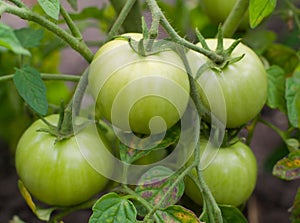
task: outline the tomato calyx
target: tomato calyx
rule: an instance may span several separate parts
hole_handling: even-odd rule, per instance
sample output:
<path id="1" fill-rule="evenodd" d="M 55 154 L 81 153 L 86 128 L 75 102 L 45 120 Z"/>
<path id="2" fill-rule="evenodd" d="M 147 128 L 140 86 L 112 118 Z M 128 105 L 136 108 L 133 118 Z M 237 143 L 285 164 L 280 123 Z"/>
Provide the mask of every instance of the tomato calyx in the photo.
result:
<path id="1" fill-rule="evenodd" d="M 91 123 L 89 121 L 78 124 L 73 123 L 72 117 L 72 113 L 69 109 L 64 109 L 64 106 L 62 102 L 59 115 L 59 119 L 57 125 L 54 125 L 47 121 L 45 118 L 41 117 L 39 118 L 48 126 L 45 128 L 41 128 L 36 131 L 40 132 L 44 132 L 49 134 L 55 137 L 56 138 L 55 142 L 63 141 L 72 137 L 76 134 L 82 130 L 88 125 Z"/>
<path id="2" fill-rule="evenodd" d="M 209 58 L 207 62 L 202 65 L 198 70 L 196 76 L 196 80 L 200 77 L 202 73 L 209 69 L 216 71 L 217 73 L 221 73 L 221 71 L 231 64 L 237 63 L 239 61 L 246 55 L 244 54 L 236 57 L 232 57 L 231 55 L 234 50 L 239 44 L 241 41 L 241 39 L 236 39 L 226 50 L 224 47 L 224 42 L 223 33 L 220 25 L 217 36 L 217 45 L 216 49 L 210 49 L 206 42 L 205 38 L 202 35 L 198 30 L 196 30 L 196 34 L 199 41 L 203 48 L 207 50 L 215 52 L 216 54 L 222 58 L 224 59 L 220 60 L 214 60 L 210 58 Z"/>
<path id="3" fill-rule="evenodd" d="M 148 36 L 143 36 L 143 38 L 139 40 L 138 41 L 131 37 L 132 36 L 127 36 L 121 35 L 123 36 L 118 36 L 114 38 L 117 39 L 123 39 L 128 42 L 133 51 L 140 55 L 140 56 L 145 57 L 153 55 L 158 54 L 165 51 L 175 50 L 175 43 L 173 42 L 169 39 L 162 39 L 158 40 L 151 38 L 146 37 Z"/>

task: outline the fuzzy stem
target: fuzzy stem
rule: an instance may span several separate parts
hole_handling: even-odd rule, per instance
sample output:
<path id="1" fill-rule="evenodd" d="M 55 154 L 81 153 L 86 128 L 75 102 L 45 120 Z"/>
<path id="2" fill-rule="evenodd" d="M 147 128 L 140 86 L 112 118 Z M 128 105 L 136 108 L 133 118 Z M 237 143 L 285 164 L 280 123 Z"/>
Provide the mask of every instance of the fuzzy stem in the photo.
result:
<path id="1" fill-rule="evenodd" d="M 60 7 L 60 12 L 65 21 L 74 37 L 75 37 L 80 41 L 84 40 L 83 39 L 82 35 L 80 31 L 76 25 L 73 21 L 69 14 L 64 8 L 61 4 Z"/>
<path id="2" fill-rule="evenodd" d="M 8 0 L 17 6 L 21 8 L 24 7 L 25 9 L 26 5 L 21 1 L 17 0 Z"/>
<path id="3" fill-rule="evenodd" d="M 114 23 L 109 33 L 108 34 L 108 40 L 110 39 L 117 34 L 122 25 L 130 12 L 133 6 L 136 2 L 136 0 L 128 0 L 125 4 L 120 13 L 117 19 Z"/>
<path id="4" fill-rule="evenodd" d="M 199 151 L 200 145 L 200 135 L 196 146 L 194 150 L 194 161 L 191 167 L 196 167 L 198 176 L 197 183 L 198 181 L 198 186 L 200 190 L 203 195 L 204 203 L 207 209 L 209 221 L 211 223 L 222 223 L 223 221 L 221 212 L 209 188 L 204 179 L 200 163 L 200 149 Z M 191 91 L 190 95 L 194 102 L 198 113 L 199 121 L 198 125 L 200 125 L 202 115 L 205 113 L 205 110 L 196 87 L 195 81 L 192 76 L 191 68 L 190 67 L 186 56 L 183 50 L 182 49 L 179 53 L 179 54 L 184 64 L 186 70 L 188 74 Z"/>
<path id="5" fill-rule="evenodd" d="M 77 75 L 61 74 L 55 74 L 41 73 L 41 78 L 44 80 L 49 80 L 66 81 L 77 82 L 79 81 L 81 77 Z M 10 75 L 1 76 L 0 79 L 0 83 L 3 82 L 7 81 L 11 81 L 13 78 L 14 74 L 8 74 Z"/>
<path id="6" fill-rule="evenodd" d="M 141 20 L 142 14 L 140 5 L 139 0 L 134 0 L 135 3 L 127 13 L 126 19 L 124 21 L 122 25 L 123 29 L 124 27 L 124 32 L 141 32 Z M 123 11 L 124 6 L 130 4 L 132 0 L 110 0 L 111 3 L 118 15 L 121 11 Z"/>
<path id="7" fill-rule="evenodd" d="M 170 36 L 174 42 L 200 53 L 206 56 L 216 63 L 217 64 L 222 64 L 224 61 L 224 57 L 215 53 L 214 51 L 209 50 L 199 47 L 196 45 L 186 40 L 179 35 L 174 29 L 168 21 L 155 0 L 146 0 L 146 2 L 151 12 L 152 16 L 156 18 L 160 18 L 160 20 L 161 24 Z"/>
<path id="8" fill-rule="evenodd" d="M 224 37 L 232 37 L 235 32 L 239 26 L 242 19 L 246 13 L 248 9 L 249 5 L 249 0 L 238 0 L 234 6 L 232 10 L 226 20 L 222 28 Z"/>
<path id="9" fill-rule="evenodd" d="M 0 6 L 4 6 L 7 13 L 13 14 L 23 19 L 34 22 L 49 30 L 55 34 L 69 44 L 72 48 L 78 52 L 85 58 L 87 62 L 91 62 L 93 58 L 93 53 L 87 46 L 84 42 L 80 41 L 69 33 L 54 23 L 39 15 L 25 8 L 20 8 L 2 1 L 0 1 Z"/>
<path id="10" fill-rule="evenodd" d="M 131 198 L 138 201 L 150 211 L 153 207 L 143 198 L 133 190 L 126 185 L 124 183 L 122 186 L 122 192 L 124 192 L 132 196 L 129 197 Z"/>

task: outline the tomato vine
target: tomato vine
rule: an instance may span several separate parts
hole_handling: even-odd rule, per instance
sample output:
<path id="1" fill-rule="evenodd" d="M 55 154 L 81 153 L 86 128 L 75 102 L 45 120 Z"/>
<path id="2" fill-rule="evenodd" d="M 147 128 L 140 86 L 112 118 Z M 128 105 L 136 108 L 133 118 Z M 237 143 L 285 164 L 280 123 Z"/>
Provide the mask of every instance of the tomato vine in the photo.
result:
<path id="1" fill-rule="evenodd" d="M 112 163 L 120 168 L 112 180 L 116 181 L 117 187 L 106 189 L 99 199 L 81 200 L 82 204 L 66 202 L 70 207 L 52 207 L 51 205 L 64 205 L 64 202 L 55 204 L 55 195 L 51 195 L 50 209 L 44 209 L 35 205 L 30 193 L 37 195 L 35 182 L 23 170 L 30 166 L 20 154 L 22 148 L 39 147 L 38 154 L 44 146 L 21 143 L 17 151 L 18 157 L 18 170 L 24 183 L 19 183 L 20 191 L 35 215 L 42 220 L 54 223 L 58 223 L 67 215 L 78 210 L 92 208 L 93 213 L 88 222 L 100 222 L 107 217 L 109 222 L 113 222 L 111 216 L 116 215 L 117 222 L 156 222 L 172 221 L 177 222 L 188 222 L 186 219 L 196 222 L 222 223 L 234 216 L 233 222 L 247 222 L 239 209 L 233 206 L 223 206 L 216 201 L 205 179 L 202 164 L 202 155 L 200 151 L 202 134 L 211 137 L 212 144 L 217 144 L 218 149 L 223 145 L 232 146 L 235 142 L 229 141 L 238 135 L 243 127 L 247 131 L 246 144 L 250 145 L 257 124 L 262 123 L 272 129 L 282 138 L 290 154 L 275 164 L 273 175 L 286 180 L 299 178 L 300 117 L 299 106 L 299 53 L 290 53 L 296 65 L 291 68 L 292 73 L 286 72 L 276 65 L 273 54 L 265 54 L 262 58 L 267 62 L 269 83 L 267 106 L 273 109 L 278 109 L 286 115 L 289 121 L 289 129 L 282 130 L 264 119 L 255 111 L 250 118 L 232 126 L 226 126 L 213 110 L 210 111 L 201 92 L 206 90 L 205 86 L 208 82 L 200 83 L 200 79 L 206 75 L 212 77 L 212 72 L 217 77 L 226 78 L 226 69 L 232 65 L 244 64 L 247 54 L 235 55 L 241 45 L 241 39 L 234 40 L 228 47 L 225 38 L 235 36 L 242 18 L 248 11 L 250 17 L 249 24 L 251 28 L 255 28 L 274 11 L 277 1 L 237 0 L 228 17 L 219 27 L 213 41 L 206 39 L 198 29 L 193 34 L 200 43 L 196 44 L 179 34 L 159 2 L 155 0 L 145 0 L 145 6 L 152 18 L 143 18 L 139 0 L 111 0 L 111 7 L 117 12 L 106 28 L 106 35 L 104 40 L 95 44 L 100 47 L 98 53 L 94 54 L 75 20 L 76 16 L 72 15 L 59 0 L 49 2 L 37 1 L 44 13 L 35 12 L 20 0 L 0 1 L 0 14 L 8 13 L 35 24 L 53 34 L 74 50 L 92 66 L 96 63 L 92 76 L 88 68 L 81 75 L 75 75 L 41 72 L 34 68 L 35 64 L 29 59 L 36 51 L 30 50 L 33 46 L 25 47 L 15 32 L 6 25 L 1 26 L 8 34 L 12 42 L 4 43 L 4 47 L 18 55 L 18 64 L 14 65 L 16 72 L 10 71 L 0 77 L 1 85 L 12 80 L 18 92 L 28 106 L 30 113 L 36 114 L 47 128 L 38 129 L 36 139 L 43 137 L 55 137 L 48 151 L 59 145 L 65 145 L 87 129 L 99 133 L 101 148 L 107 145 L 116 157 Z M 167 126 L 163 140 L 159 134 L 149 135 L 147 131 L 136 130 L 133 135 L 121 125 L 115 127 L 113 122 L 94 106 L 95 111 L 88 113 L 84 107 L 83 102 L 91 85 L 102 88 L 92 93 L 93 100 L 98 102 L 97 95 L 104 95 L 100 102 L 111 99 L 109 93 L 104 92 L 100 77 L 95 78 L 100 72 L 112 71 L 108 79 L 116 79 L 122 83 L 124 75 L 131 82 L 136 81 L 132 77 L 136 70 L 130 69 L 131 75 L 115 74 L 125 67 L 129 69 L 126 65 L 110 64 L 106 62 L 100 66 L 97 60 L 104 58 L 100 50 L 111 53 L 115 49 L 121 50 L 121 40 L 126 46 L 128 59 L 131 55 L 135 59 L 129 62 L 135 67 L 153 56 L 153 61 L 166 65 L 174 65 L 187 76 L 189 92 L 192 103 L 185 103 L 185 111 L 193 110 L 191 125 L 199 127 L 190 132 L 180 122 Z M 48 105 L 44 81 L 74 82 L 76 87 L 69 100 L 67 106 L 61 105 L 58 122 L 54 124 L 47 121 Z M 145 149 L 156 152 L 166 150 L 168 154 L 178 153 L 176 159 L 172 161 L 172 165 L 156 166 L 143 171 L 136 185 L 130 185 L 131 168 L 141 169 L 131 161 L 148 154 Z M 202 194 L 203 206 L 197 206 L 197 215 L 180 203 L 184 190 L 184 181 L 185 177 L 191 177 Z M 100 172 L 99 160 L 95 161 L 93 156 L 81 150 L 92 170 Z M 292 11 L 295 22 L 299 29 L 299 10 L 290 0 L 285 0 L 287 7 Z M 194 144 L 181 144 L 179 135 L 183 132 L 189 134 Z M 124 86 L 116 84 L 105 88 L 117 95 Z M 200 66 L 191 64 L 191 59 L 188 55 L 192 52 L 199 56 Z M 171 52 L 182 60 L 178 63 L 176 59 L 168 60 L 171 54 L 160 57 L 164 51 Z M 76 116 L 86 116 L 88 121 L 79 126 L 76 122 Z M 169 38 L 158 40 L 160 28 Z M 175 149 L 181 146 L 190 157 L 186 157 Z M 77 0 L 67 0 L 73 9 L 77 8 Z M 220 129 L 208 117 L 221 120 Z M 178 159 L 189 159 L 193 161 L 182 166 Z M 137 40 L 131 36 L 134 31 L 143 37 Z M 108 46 L 116 40 L 116 48 L 110 50 Z M 156 111 L 165 104 L 152 104 Z M 106 11 L 96 10 L 94 17 L 98 16 Z M 120 102 L 125 104 L 133 91 Z M 294 209 L 299 212 L 300 208 L 296 199 Z M 257 56 L 259 63 L 251 73 L 255 73 L 261 62 Z M 211 42 L 217 43 L 215 49 L 210 48 Z M 127 37 L 117 35 L 130 32 Z M 260 72 L 266 74 L 262 64 Z M 293 214 L 294 222 L 300 219 Z M 102 107 L 109 108 L 110 104 L 103 104 Z M 184 119 L 184 114 L 179 114 L 180 120 Z M 176 77 L 170 80 L 175 82 L 180 78 Z M 265 89 L 257 89 L 265 94 Z M 256 54 L 249 49 L 251 56 Z M 202 94 L 210 96 L 208 91 Z M 144 125 L 140 119 L 138 125 Z M 168 87 L 162 88 L 167 93 Z M 134 151 L 141 148 L 141 153 Z M 215 106 L 221 105 L 218 100 Z M 103 191 L 104 185 L 98 188 Z M 176 75 L 172 70 L 172 78 Z M 118 57 L 119 62 L 125 61 Z M 59 15 L 62 20 L 58 23 Z M 141 115 L 136 112 L 135 117 Z M 60 22 L 66 25 L 61 27 Z M 159 89 L 156 83 L 155 90 Z M 231 74 L 236 73 L 230 69 Z M 192 175 L 192 170 L 197 175 Z M 258 108 L 261 112 L 261 104 Z M 236 114 L 233 120 L 238 118 Z M 230 107 L 228 102 L 224 103 Z M 85 19 L 90 17 L 85 15 Z"/>

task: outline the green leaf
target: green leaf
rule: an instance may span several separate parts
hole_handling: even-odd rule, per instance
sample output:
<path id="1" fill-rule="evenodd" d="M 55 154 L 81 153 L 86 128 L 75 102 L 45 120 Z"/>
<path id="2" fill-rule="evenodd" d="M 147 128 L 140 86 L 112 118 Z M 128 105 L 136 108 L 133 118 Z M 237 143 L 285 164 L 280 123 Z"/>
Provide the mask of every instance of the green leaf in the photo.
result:
<path id="1" fill-rule="evenodd" d="M 131 223 L 136 222 L 137 212 L 132 202 L 119 196 L 118 194 L 114 193 L 110 193 L 101 197 L 94 205 L 92 209 L 93 213 L 89 220 L 89 223 L 97 223 L 101 222 L 112 223 Z"/>
<path id="2" fill-rule="evenodd" d="M 151 153 L 152 151 L 157 150 L 165 149 L 171 145 L 176 143 L 179 138 L 180 134 L 179 133 L 180 129 L 179 126 L 175 125 L 175 126 L 168 130 L 165 137 L 162 140 L 162 136 L 163 135 L 159 134 L 148 136 L 152 138 L 140 138 L 130 135 L 129 136 L 123 135 L 122 139 L 126 141 L 126 145 L 122 143 L 120 143 L 120 156 L 121 160 L 126 162 L 128 163 L 132 163 L 137 160 Z"/>
<path id="3" fill-rule="evenodd" d="M 55 20 L 58 20 L 59 16 L 60 8 L 60 1 L 58 0 L 38 0 L 39 5 L 40 5 L 46 14 Z"/>
<path id="4" fill-rule="evenodd" d="M 156 211 L 155 216 L 156 214 L 156 219 L 158 219 L 157 223 L 164 223 L 168 222 L 177 223 L 201 223 L 201 222 L 195 214 L 191 211 L 181 206 L 177 205 L 172 205 L 174 206 L 168 206 L 167 208 Z"/>
<path id="5" fill-rule="evenodd" d="M 161 166 L 155 166 L 146 172 L 140 179 L 138 185 L 135 190 L 139 195 L 148 201 L 151 205 L 157 205 L 160 201 L 161 205 L 160 208 L 164 208 L 170 205 L 177 203 L 180 199 L 184 192 L 184 184 L 183 180 L 178 183 L 173 189 L 169 195 L 162 201 L 162 197 L 166 194 L 167 190 L 175 183 L 176 177 L 173 171 L 168 168 Z"/>
<path id="6" fill-rule="evenodd" d="M 14 52 L 14 53 L 23 55 L 30 56 L 31 55 L 29 51 L 23 47 L 18 39 L 15 34 L 12 28 L 2 23 L 0 23 L 0 46 L 4 47 Z"/>
<path id="7" fill-rule="evenodd" d="M 27 204 L 32 211 L 40 220 L 45 221 L 49 221 L 52 213 L 56 208 L 55 207 L 51 208 L 46 208 L 48 209 L 41 208 L 35 205 L 30 194 L 24 185 L 22 181 L 19 180 L 18 183 L 19 190 L 21 194 L 25 200 Z"/>
<path id="8" fill-rule="evenodd" d="M 300 72 L 296 72 L 293 77 L 287 79 L 286 83 L 285 100 L 286 98 L 287 108 L 288 118 L 293 127 L 299 128 L 300 126 Z"/>
<path id="9" fill-rule="evenodd" d="M 20 95 L 29 106 L 36 112 L 42 115 L 46 115 L 48 110 L 48 104 L 46 94 L 46 88 L 44 83 L 42 80 L 39 72 L 33 68 L 29 66 L 26 66 L 21 69 L 16 69 L 16 73 L 14 75 L 13 80 L 18 92 Z"/>
<path id="10" fill-rule="evenodd" d="M 296 193 L 295 199 L 293 205 L 291 209 L 291 218 L 290 216 L 291 223 L 300 223 L 300 186 L 298 189 L 297 195 Z"/>
<path id="11" fill-rule="evenodd" d="M 267 49 L 264 55 L 270 64 L 271 65 L 277 65 L 284 69 L 287 74 L 292 74 L 299 63 L 299 58 L 296 51 L 295 50 L 284 45 L 278 44 L 271 44 Z"/>
<path id="12" fill-rule="evenodd" d="M 250 0 L 249 11 L 250 20 L 250 24 L 251 28 L 255 28 L 257 26 L 261 23 L 263 19 L 272 13 L 276 6 L 277 0 Z"/>
<path id="13" fill-rule="evenodd" d="M 219 207 L 222 213 L 223 223 L 248 223 L 247 219 L 245 217 L 239 209 L 235 207 L 226 205 L 220 205 Z M 203 216 L 201 219 L 202 221 L 207 222 L 207 215 L 205 212 Z"/>
<path id="14" fill-rule="evenodd" d="M 33 48 L 39 46 L 44 35 L 44 31 L 41 29 L 37 29 L 37 30 L 27 27 L 26 28 L 22 28 L 17 30 L 15 30 L 16 37 L 17 37 L 21 44 L 24 48 Z"/>
<path id="15" fill-rule="evenodd" d="M 300 179 L 300 151 L 299 149 L 290 153 L 289 155 L 282 159 L 277 162 L 273 169 L 273 175 L 281 179 L 288 180 Z"/>
<path id="16" fill-rule="evenodd" d="M 289 149 L 289 150 L 293 151 L 291 150 L 297 150 L 300 146 L 300 144 L 298 140 L 294 138 L 288 138 L 290 139 L 286 139 L 285 142 L 287 146 Z"/>
<path id="17" fill-rule="evenodd" d="M 286 79 L 284 70 L 279 67 L 279 66 L 274 65 L 267 69 L 268 79 L 268 93 L 267 104 L 270 108 L 275 109 L 279 108 L 278 109 L 284 113 L 286 113 L 285 91 L 285 79 Z"/>
<path id="18" fill-rule="evenodd" d="M 77 11 L 78 9 L 78 7 L 77 0 L 67 0 L 70 5 L 71 6 L 73 10 Z"/>

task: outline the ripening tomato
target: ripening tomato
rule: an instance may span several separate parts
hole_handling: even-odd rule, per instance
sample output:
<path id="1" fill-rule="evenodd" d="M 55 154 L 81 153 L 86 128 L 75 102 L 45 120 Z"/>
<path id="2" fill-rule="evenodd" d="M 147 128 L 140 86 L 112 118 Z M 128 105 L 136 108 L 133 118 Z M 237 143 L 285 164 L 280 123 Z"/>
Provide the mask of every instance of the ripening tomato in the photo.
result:
<path id="1" fill-rule="evenodd" d="M 206 159 L 200 160 L 206 165 L 203 165 L 203 176 L 217 203 L 220 204 L 238 206 L 247 201 L 255 188 L 257 176 L 257 161 L 251 149 L 246 145 L 240 141 L 238 141 L 232 145 L 225 147 L 221 147 L 214 158 L 209 161 L 210 156 L 206 154 Z M 195 183 L 187 176 L 185 179 L 185 192 L 192 200 L 201 205 L 203 204 L 201 193 Z M 205 140 L 201 140 L 200 154 L 203 154 L 206 150 L 215 149 L 213 145 Z M 192 176 L 197 177 L 196 169 L 192 169 Z M 207 145 L 211 148 L 206 147 Z"/>
<path id="2" fill-rule="evenodd" d="M 189 98 L 189 83 L 185 68 L 179 56 L 172 50 L 168 50 L 152 55 L 146 56 L 142 56 L 135 52 L 130 46 L 128 40 L 121 37 L 113 40 L 102 46 L 95 55 L 89 69 L 89 89 L 96 102 L 96 113 L 108 120 L 115 126 L 123 130 L 143 134 L 158 133 L 162 132 L 174 125 L 180 118 L 184 112 L 187 106 Z M 142 38 L 142 34 L 130 33 L 123 36 L 129 36 L 137 41 Z"/>
<path id="3" fill-rule="evenodd" d="M 100 165 L 105 172 L 105 175 L 109 175 L 113 169 L 113 163 L 105 148 L 100 140 L 98 133 L 89 125 L 75 135 L 70 138 L 56 142 L 56 137 L 46 132 L 38 130 L 48 128 L 46 124 L 41 120 L 37 120 L 27 129 L 18 142 L 15 159 L 17 172 L 20 178 L 30 193 L 37 199 L 50 205 L 66 206 L 78 204 L 87 200 L 103 189 L 108 181 L 108 179 L 102 175 L 85 159 L 90 153 L 99 160 L 98 165 Z M 58 121 L 58 115 L 50 115 L 45 119 L 53 125 L 56 125 Z M 81 123 L 88 120 L 81 118 L 77 118 Z"/>
<path id="4" fill-rule="evenodd" d="M 237 62 L 229 64 L 223 68 L 219 68 L 219 70 L 211 68 L 206 69 L 197 80 L 199 93 L 206 108 L 221 121 L 225 123 L 227 128 L 234 128 L 242 126 L 255 117 L 262 110 L 267 98 L 267 74 L 262 62 L 252 49 L 241 43 L 234 49 L 231 55 L 232 58 L 238 57 L 244 55 L 242 59 Z M 194 51 L 189 51 L 187 54 L 192 71 L 195 74 L 200 67 L 205 63 L 210 62 L 209 59 L 201 54 Z M 216 49 L 217 43 L 217 39 L 207 39 L 206 41 L 210 49 Z M 234 39 L 224 39 L 224 47 L 227 48 L 233 43 Z"/>

